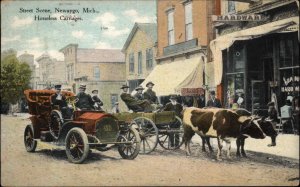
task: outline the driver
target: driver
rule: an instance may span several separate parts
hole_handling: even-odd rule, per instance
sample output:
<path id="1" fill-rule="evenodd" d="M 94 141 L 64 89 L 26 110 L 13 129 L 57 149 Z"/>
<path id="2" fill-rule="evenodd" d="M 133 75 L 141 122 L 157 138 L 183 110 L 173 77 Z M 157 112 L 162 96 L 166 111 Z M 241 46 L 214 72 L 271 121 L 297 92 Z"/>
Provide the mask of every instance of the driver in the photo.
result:
<path id="1" fill-rule="evenodd" d="M 60 111 L 62 112 L 63 118 L 69 119 L 72 115 L 72 111 L 68 108 L 66 100 L 66 98 L 63 94 L 62 96 L 61 89 L 61 85 L 55 85 L 55 89 L 56 93 L 51 96 L 51 101 L 50 101 L 52 106 L 56 106 L 55 105 L 59 106 Z"/>
<path id="2" fill-rule="evenodd" d="M 89 94 L 85 93 L 86 87 L 86 85 L 80 85 L 79 89 L 79 93 L 77 94 L 78 102 L 74 105 L 81 110 L 92 110 L 94 109 L 93 104 L 94 106 L 94 102 L 92 98 Z"/>

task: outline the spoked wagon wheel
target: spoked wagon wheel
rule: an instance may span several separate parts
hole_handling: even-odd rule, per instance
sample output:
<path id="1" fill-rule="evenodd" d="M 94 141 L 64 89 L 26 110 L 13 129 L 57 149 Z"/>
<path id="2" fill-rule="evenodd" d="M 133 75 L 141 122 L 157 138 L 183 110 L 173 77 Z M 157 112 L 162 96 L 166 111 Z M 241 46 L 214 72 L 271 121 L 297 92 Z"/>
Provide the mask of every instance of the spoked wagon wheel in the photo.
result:
<path id="1" fill-rule="evenodd" d="M 36 148 L 37 144 L 37 142 L 38 141 L 34 140 L 34 133 L 32 125 L 27 125 L 24 132 L 24 141 L 25 147 L 27 152 L 34 152 Z"/>
<path id="2" fill-rule="evenodd" d="M 158 140 L 159 138 L 158 142 L 162 148 L 163 147 L 164 149 L 171 150 L 178 149 L 183 143 L 183 130 L 182 121 L 179 117 L 175 116 L 175 121 L 167 125 L 166 128 L 163 129 L 159 131 Z"/>
<path id="3" fill-rule="evenodd" d="M 158 130 L 156 126 L 153 121 L 147 118 L 143 117 L 138 117 L 133 120 L 131 124 L 133 126 L 135 123 L 138 127 L 138 129 L 141 140 L 141 145 L 140 154 L 147 154 L 152 152 L 156 147 L 158 143 Z"/>
<path id="4" fill-rule="evenodd" d="M 139 153 L 141 140 L 138 132 L 135 128 L 131 127 L 126 132 L 126 133 L 120 135 L 118 141 L 119 142 L 131 142 L 129 143 L 123 144 L 119 144 L 118 149 L 119 154 L 125 159 L 129 159 L 131 160 L 135 158 L 136 158 Z"/>
<path id="5" fill-rule="evenodd" d="M 68 133 L 66 137 L 65 143 L 66 145 L 66 153 L 68 158 L 70 162 L 78 164 L 83 162 L 86 158 L 87 157 L 89 152 L 89 148 L 88 139 L 86 133 L 80 128 L 74 127 L 76 128 L 72 128 Z"/>

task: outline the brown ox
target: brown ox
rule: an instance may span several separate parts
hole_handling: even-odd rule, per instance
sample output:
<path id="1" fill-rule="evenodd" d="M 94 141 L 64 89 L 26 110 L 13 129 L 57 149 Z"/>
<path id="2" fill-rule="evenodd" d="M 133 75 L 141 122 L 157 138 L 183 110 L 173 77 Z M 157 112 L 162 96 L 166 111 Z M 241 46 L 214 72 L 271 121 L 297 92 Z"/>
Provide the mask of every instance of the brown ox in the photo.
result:
<path id="1" fill-rule="evenodd" d="M 184 109 L 183 114 L 184 138 L 185 148 L 187 155 L 190 155 L 190 141 L 194 134 L 196 133 L 202 137 L 213 137 L 217 138 L 218 144 L 218 148 L 217 159 L 220 160 L 222 145 L 223 141 L 227 142 L 226 143 L 227 151 L 227 157 L 230 158 L 231 143 L 230 139 L 239 137 L 241 135 L 247 135 L 253 138 L 262 139 L 266 137 L 261 128 L 256 124 L 258 123 L 253 123 L 253 118 L 246 116 L 240 116 L 235 112 L 231 110 L 225 109 L 214 108 L 202 109 L 192 107 Z"/>

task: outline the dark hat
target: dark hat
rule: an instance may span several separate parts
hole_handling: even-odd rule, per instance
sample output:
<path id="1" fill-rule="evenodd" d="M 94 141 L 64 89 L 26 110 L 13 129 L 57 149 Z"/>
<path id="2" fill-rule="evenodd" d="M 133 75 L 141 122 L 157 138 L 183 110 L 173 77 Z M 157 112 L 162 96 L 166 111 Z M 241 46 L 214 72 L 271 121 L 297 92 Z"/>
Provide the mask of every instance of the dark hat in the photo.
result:
<path id="1" fill-rule="evenodd" d="M 155 84 L 154 83 L 150 81 L 150 83 L 149 81 L 146 85 L 147 88 L 149 84 L 152 84 L 154 87 Z"/>
<path id="2" fill-rule="evenodd" d="M 268 103 L 267 106 L 274 106 L 276 104 L 272 101 Z"/>
<path id="3" fill-rule="evenodd" d="M 79 89 L 86 89 L 86 85 L 80 85 Z"/>
<path id="4" fill-rule="evenodd" d="M 176 100 L 174 99 L 177 99 L 176 95 L 172 95 L 171 94 L 170 99 Z"/>
<path id="5" fill-rule="evenodd" d="M 61 90 L 62 85 L 56 85 L 53 87 L 57 90 Z"/>
<path id="6" fill-rule="evenodd" d="M 210 93 L 211 95 L 215 95 L 215 91 L 211 91 Z"/>
<path id="7" fill-rule="evenodd" d="M 140 90 L 144 90 L 145 89 L 141 86 L 139 86 L 135 88 L 136 91 Z"/>
<path id="8" fill-rule="evenodd" d="M 97 92 L 99 91 L 97 90 L 92 90 L 92 93 Z"/>
<path id="9" fill-rule="evenodd" d="M 121 85 L 123 86 L 119 89 L 129 88 L 129 86 L 127 85 Z"/>

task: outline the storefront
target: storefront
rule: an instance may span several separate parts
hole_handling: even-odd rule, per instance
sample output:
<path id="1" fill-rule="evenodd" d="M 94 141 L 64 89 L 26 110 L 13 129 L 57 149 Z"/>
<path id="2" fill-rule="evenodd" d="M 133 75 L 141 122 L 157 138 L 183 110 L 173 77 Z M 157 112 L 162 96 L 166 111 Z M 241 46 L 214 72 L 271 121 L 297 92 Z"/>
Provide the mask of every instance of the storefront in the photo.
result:
<path id="1" fill-rule="evenodd" d="M 233 103 L 238 103 L 241 108 L 245 108 L 255 114 L 267 115 L 267 103 L 274 100 L 277 109 L 284 105 L 286 99 L 292 99 L 299 95 L 299 18 L 298 5 L 293 1 L 289 1 L 289 3 L 285 3 L 281 6 L 279 6 L 263 11 L 263 7 L 257 8 L 260 12 L 257 12 L 269 18 L 265 21 L 252 23 L 248 22 L 231 25 L 226 23 L 216 27 L 218 31 L 219 36 L 209 44 L 214 58 L 214 86 L 222 86 L 222 93 L 223 105 L 227 108 L 231 108 Z M 251 10 L 254 14 L 256 10 Z"/>
<path id="2" fill-rule="evenodd" d="M 223 71 L 223 75 L 224 95 L 225 107 L 230 108 L 233 103 L 238 103 L 240 107 L 245 108 L 255 113 L 266 114 L 267 108 L 267 103 L 273 99 L 278 107 L 283 106 L 286 99 L 290 96 L 294 97 L 299 95 L 299 48 L 297 32 L 293 32 L 291 33 L 283 33 L 271 34 L 255 39 L 243 41 L 237 41 L 223 53 L 223 62 L 224 66 Z M 241 100 L 237 100 L 241 97 Z"/>

